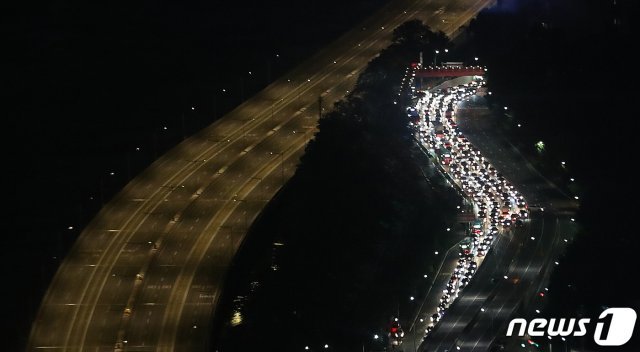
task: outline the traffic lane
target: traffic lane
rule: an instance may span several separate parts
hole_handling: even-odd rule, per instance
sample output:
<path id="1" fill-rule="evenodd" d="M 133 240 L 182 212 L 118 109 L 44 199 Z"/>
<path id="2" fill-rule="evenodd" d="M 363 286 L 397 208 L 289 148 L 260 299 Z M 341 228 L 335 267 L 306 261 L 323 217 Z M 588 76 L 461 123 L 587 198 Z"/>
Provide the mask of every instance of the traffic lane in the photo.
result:
<path id="1" fill-rule="evenodd" d="M 500 285 L 506 270 L 507 263 L 511 263 L 521 248 L 520 244 L 529 233 L 528 226 L 523 229 L 515 231 L 515 235 L 509 234 L 502 234 L 497 237 L 486 258 L 469 284 L 461 293 L 458 299 L 452 304 L 443 318 L 425 340 L 420 350 L 429 351 L 443 349 L 452 344 L 462 331 L 471 321 L 485 303 L 486 298 L 491 297 L 496 289 L 496 285 Z"/>
<path id="2" fill-rule="evenodd" d="M 76 317 L 82 321 L 91 320 L 91 318 L 93 314 L 93 310 L 91 309 L 86 309 L 82 312 L 85 313 Z M 80 331 L 80 339 L 83 339 L 84 333 L 84 331 Z M 113 261 L 110 266 L 105 267 L 105 269 L 111 268 L 113 265 Z M 80 344 L 82 344 L 82 340 L 78 341 L 76 341 Z M 91 306 L 95 304 L 95 300 L 93 304 L 92 302 L 89 306 Z M 96 289 L 94 286 L 94 293 Z M 173 203 L 175 204 L 175 199 Z M 157 203 L 160 204 L 164 204 L 162 203 Z M 95 286 L 99 286 L 99 284 Z M 78 338 L 77 335 L 76 338 Z M 111 247 L 114 248 L 116 247 Z M 103 283 L 104 285 L 104 280 Z"/>
<path id="3" fill-rule="evenodd" d="M 531 233 L 531 237 L 523 245 L 529 247 L 533 246 L 533 250 L 527 250 L 511 265 L 507 274 L 509 278 L 495 297 L 486 303 L 485 312 L 481 312 L 480 317 L 491 312 L 491 324 L 477 324 L 467 333 L 461 335 L 460 340 L 465 342 L 461 346 L 465 351 L 469 347 L 473 350 L 485 348 L 490 345 L 523 299 L 534 294 L 532 290 L 536 280 L 540 278 L 540 271 L 542 267 L 541 255 L 554 243 L 557 232 L 557 225 L 556 218 L 551 214 L 546 214 L 542 219 L 543 225 L 539 233 Z"/>
<path id="4" fill-rule="evenodd" d="M 126 302 L 127 293 L 131 290 L 129 285 L 115 285 L 123 293 L 120 295 L 114 295 L 112 291 L 110 294 L 104 295 L 99 298 L 98 305 L 112 304 L 115 302 Z M 186 238 L 183 238 L 178 244 L 177 248 L 172 248 L 171 242 L 165 242 L 165 246 L 167 251 L 172 251 L 172 258 L 175 258 L 179 251 L 185 243 Z M 131 278 L 131 282 L 135 282 L 135 270 L 128 274 Z M 101 329 L 104 327 L 97 323 L 92 325 L 97 329 Z M 102 318 L 99 313 L 95 316 L 98 321 Z M 107 287 L 110 286 L 115 286 L 109 282 L 106 282 Z M 235 180 L 233 177 L 230 186 L 232 187 Z M 99 336 L 103 334 L 89 334 L 92 335 Z M 92 340 L 87 342 L 93 345 Z M 127 250 L 125 245 L 123 252 Z M 119 257 L 123 256 L 122 251 Z M 175 204 L 173 203 L 167 202 L 167 204 Z M 161 251 L 161 255 L 166 252 Z M 139 268 L 141 265 L 138 265 Z"/>
<path id="5" fill-rule="evenodd" d="M 243 178 L 241 177 L 235 177 L 238 179 Z M 183 184 L 183 186 L 184 186 L 184 185 Z M 173 202 L 172 203 L 173 205 Z"/>
<path id="6" fill-rule="evenodd" d="M 293 126 L 286 125 L 285 128 L 279 129 L 278 133 L 279 132 L 284 133 L 289 133 L 287 132 L 291 129 L 292 131 L 290 137 L 294 135 L 295 129 L 299 129 L 297 125 Z M 286 145 L 287 143 L 288 138 L 286 137 L 282 137 L 274 139 Z M 279 148 L 275 148 L 267 147 L 268 150 L 278 149 Z M 230 172 L 229 170 L 233 171 L 235 169 L 231 168 L 233 169 L 228 169 L 224 172 Z M 233 179 L 242 179 L 245 177 L 236 177 Z M 193 227 L 189 230 L 192 231 L 194 230 Z M 278 185 L 281 185 L 281 182 L 279 182 Z M 274 190 L 278 187 L 273 187 Z M 257 148 L 253 150 L 257 150 L 260 148 Z"/>
<path id="7" fill-rule="evenodd" d="M 512 300 L 516 302 L 510 306 L 504 304 L 505 313 L 494 331 L 487 331 L 483 337 L 485 344 L 492 343 L 496 336 L 510 319 L 517 306 L 521 303 L 534 298 L 537 292 L 537 287 L 542 284 L 545 277 L 544 271 L 548 268 L 550 258 L 548 254 L 553 251 L 557 252 L 554 248 L 558 241 L 560 227 L 558 219 L 554 214 L 548 213 L 544 215 L 546 219 L 546 225 L 540 237 L 535 239 L 538 243 L 535 250 L 516 267 L 512 275 L 517 275 L 521 280 L 520 286 L 520 291 L 513 295 Z"/>
<path id="8" fill-rule="evenodd" d="M 126 296 L 127 288 L 126 290 L 127 285 L 122 285 L 118 284 L 114 286 L 117 287 L 122 288 L 122 291 L 124 291 L 124 294 L 119 296 L 114 295 L 112 291 L 106 297 L 102 296 L 102 300 L 109 301 L 100 303 L 102 304 L 112 304 L 112 301 L 122 301 L 126 302 L 126 300 L 119 299 Z M 101 330 L 100 334 L 92 334 L 90 335 L 101 336 L 105 334 L 101 333 L 104 332 L 104 323 L 96 325 Z M 135 280 L 135 273 L 133 272 L 129 275 L 132 281 Z M 100 313 L 97 314 L 96 319 L 100 320 Z M 88 341 L 88 343 L 93 344 L 92 341 Z M 176 253 L 178 252 L 174 252 L 174 257 Z M 167 248 L 171 248 L 170 246 Z M 106 285 L 110 285 L 109 283 Z M 125 250 L 126 252 L 126 247 Z"/>
<path id="9" fill-rule="evenodd" d="M 517 183 L 522 192 L 531 203 L 555 203 L 557 207 L 576 207 L 576 203 L 538 172 L 514 146 L 508 142 L 495 126 L 495 122 L 489 110 L 483 104 L 484 99 L 478 98 L 474 101 L 465 102 L 458 111 L 456 116 L 459 128 L 464 134 L 496 167 L 508 179 L 513 183 Z"/>
<path id="10" fill-rule="evenodd" d="M 410 341 L 412 345 L 417 346 L 421 343 L 425 335 L 426 329 L 431 323 L 431 317 L 436 311 L 443 293 L 458 263 L 458 257 L 457 243 L 449 255 L 444 259 L 441 268 L 432 282 L 424 298 L 422 303 L 411 322 L 409 330 L 406 334 L 404 341 Z"/>
<path id="11" fill-rule="evenodd" d="M 182 325 L 178 324 L 180 318 L 183 314 L 184 304 L 193 274 L 199 265 L 197 263 L 203 259 L 204 251 L 211 244 L 212 238 L 205 237 L 198 238 L 198 242 L 193 247 L 194 254 L 189 256 L 189 261 L 183 265 L 184 270 L 178 277 L 176 281 L 176 287 L 173 292 L 179 292 L 172 295 L 168 304 L 164 320 L 168 323 L 163 325 L 165 329 L 161 334 L 159 344 L 160 351 L 165 348 L 170 349 L 174 344 L 176 337 L 176 333 Z M 210 228 L 214 229 L 225 222 L 236 208 L 235 206 L 223 212 L 216 213 L 205 229 Z M 298 134 L 298 140 L 297 147 L 285 152 L 284 158 L 288 158 L 296 153 L 303 148 L 306 143 L 307 139 L 304 135 Z M 257 178 L 262 178 L 278 170 L 279 164 L 275 158 L 274 163 L 265 167 L 258 171 Z M 238 192 L 238 196 L 242 199 L 254 190 L 258 183 L 251 180 L 242 186 L 242 189 Z"/>

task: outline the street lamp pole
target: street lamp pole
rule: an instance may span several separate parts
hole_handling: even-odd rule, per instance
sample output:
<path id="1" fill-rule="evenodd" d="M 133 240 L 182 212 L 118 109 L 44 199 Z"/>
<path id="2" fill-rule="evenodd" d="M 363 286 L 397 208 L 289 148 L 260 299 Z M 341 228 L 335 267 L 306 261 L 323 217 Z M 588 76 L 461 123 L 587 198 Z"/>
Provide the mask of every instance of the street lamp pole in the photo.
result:
<path id="1" fill-rule="evenodd" d="M 433 66 L 436 67 L 437 59 L 437 55 L 439 54 L 439 50 L 435 50 L 434 61 Z"/>

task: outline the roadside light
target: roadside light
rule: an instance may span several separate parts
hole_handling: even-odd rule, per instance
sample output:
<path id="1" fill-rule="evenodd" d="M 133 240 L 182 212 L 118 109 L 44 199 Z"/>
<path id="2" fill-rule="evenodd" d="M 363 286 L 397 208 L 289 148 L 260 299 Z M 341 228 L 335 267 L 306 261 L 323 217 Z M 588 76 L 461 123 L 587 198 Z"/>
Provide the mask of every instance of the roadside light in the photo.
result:
<path id="1" fill-rule="evenodd" d="M 328 343 L 327 345 L 326 343 L 324 346 L 325 349 L 328 349 L 329 347 Z"/>
<path id="2" fill-rule="evenodd" d="M 374 336 L 374 339 L 378 339 L 379 337 L 376 333 Z"/>

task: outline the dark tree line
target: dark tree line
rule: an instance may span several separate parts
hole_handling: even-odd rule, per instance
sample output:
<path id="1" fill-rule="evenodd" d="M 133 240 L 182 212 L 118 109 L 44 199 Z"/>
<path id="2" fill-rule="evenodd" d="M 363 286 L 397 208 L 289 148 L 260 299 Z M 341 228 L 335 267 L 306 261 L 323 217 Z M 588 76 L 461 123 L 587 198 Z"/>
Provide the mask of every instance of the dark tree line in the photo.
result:
<path id="1" fill-rule="evenodd" d="M 285 349 L 301 348 L 307 344 L 318 346 L 326 341 L 337 350 L 361 349 L 361 343 L 373 348 L 371 338 L 375 331 L 381 335 L 391 316 L 399 312 L 407 318 L 414 307 L 408 303 L 410 294 L 418 296 L 417 280 L 425 281 L 422 275 L 430 270 L 429 263 L 435 264 L 434 250 L 446 250 L 452 243 L 451 235 L 445 229 L 455 221 L 455 207 L 459 199 L 444 186 L 434 192 L 424 178 L 419 165 L 429 163 L 415 147 L 401 104 L 394 104 L 402 77 L 408 64 L 417 59 L 419 50 L 428 50 L 447 43 L 443 34 L 432 32 L 419 21 L 404 23 L 394 33 L 394 43 L 371 62 L 359 78 L 355 89 L 319 121 L 319 131 L 307 147 L 295 175 L 274 203 L 270 205 L 250 237 L 274 236 L 285 244 L 280 262 L 281 271 L 268 277 L 262 290 L 247 307 L 249 317 L 244 325 L 226 332 L 222 345 L 228 349 L 245 350 L 258 340 L 260 346 L 281 346 Z M 278 333 L 290 332 L 286 337 Z"/>

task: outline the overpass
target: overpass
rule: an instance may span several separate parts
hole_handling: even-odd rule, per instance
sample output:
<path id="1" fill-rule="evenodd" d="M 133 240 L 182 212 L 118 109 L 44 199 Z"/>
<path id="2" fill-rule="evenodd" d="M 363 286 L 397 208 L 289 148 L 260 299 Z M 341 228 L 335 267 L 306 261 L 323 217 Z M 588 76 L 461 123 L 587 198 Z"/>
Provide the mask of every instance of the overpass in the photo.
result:
<path id="1" fill-rule="evenodd" d="M 452 67 L 450 66 L 435 66 L 437 67 L 427 66 L 429 67 L 421 68 L 415 70 L 415 77 L 420 78 L 449 78 L 467 76 L 482 76 L 486 73 L 486 68 L 479 66 L 467 66 L 463 67 L 457 66 Z"/>
<path id="2" fill-rule="evenodd" d="M 210 349 L 211 319 L 215 314 L 228 269 L 251 224 L 269 201 L 292 175 L 306 144 L 316 131 L 318 96 L 330 105 L 344 96 L 355 84 L 358 74 L 389 43 L 394 28 L 412 18 L 422 19 L 432 28 L 450 35 L 494 0 L 401 0 L 390 2 L 377 13 L 214 123 L 181 143 L 160 158 L 123 188 L 95 217 L 82 232 L 55 275 L 32 325 L 27 351 L 206 351 Z"/>

